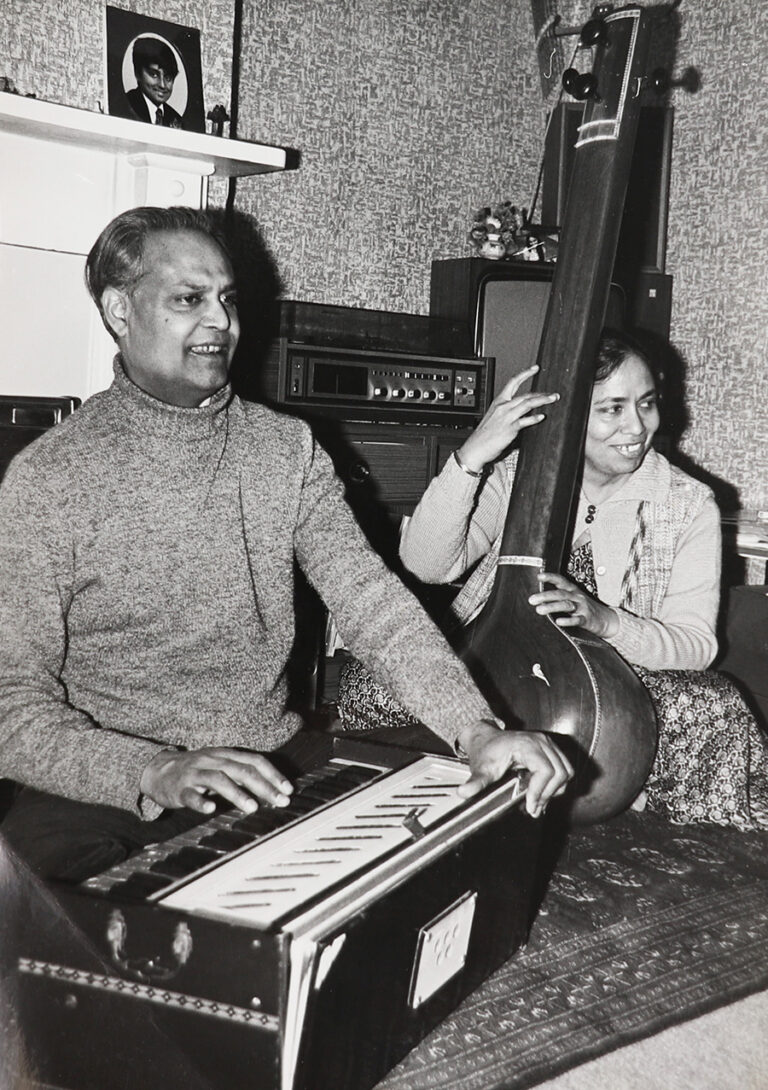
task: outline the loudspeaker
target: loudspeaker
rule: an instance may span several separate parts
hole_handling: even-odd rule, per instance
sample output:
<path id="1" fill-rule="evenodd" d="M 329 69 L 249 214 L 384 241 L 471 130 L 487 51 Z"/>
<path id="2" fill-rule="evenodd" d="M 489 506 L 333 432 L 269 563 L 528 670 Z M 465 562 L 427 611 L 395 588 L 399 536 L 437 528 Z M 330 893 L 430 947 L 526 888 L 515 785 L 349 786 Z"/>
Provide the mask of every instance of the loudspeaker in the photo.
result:
<path id="1" fill-rule="evenodd" d="M 615 265 L 614 277 L 618 282 L 635 281 L 639 270 L 663 274 L 665 268 L 666 240 L 672 141 L 673 111 L 670 107 L 644 106 L 641 110 L 627 191 Z M 575 145 L 584 109 L 583 103 L 560 103 L 553 112 L 546 136 L 542 181 L 541 219 L 545 225 L 562 226 Z"/>
<path id="2" fill-rule="evenodd" d="M 623 282 L 626 300 L 625 320 L 627 328 L 650 332 L 667 341 L 670 333 L 673 279 L 671 275 L 641 269 L 637 271 L 633 279 L 628 279 Z"/>

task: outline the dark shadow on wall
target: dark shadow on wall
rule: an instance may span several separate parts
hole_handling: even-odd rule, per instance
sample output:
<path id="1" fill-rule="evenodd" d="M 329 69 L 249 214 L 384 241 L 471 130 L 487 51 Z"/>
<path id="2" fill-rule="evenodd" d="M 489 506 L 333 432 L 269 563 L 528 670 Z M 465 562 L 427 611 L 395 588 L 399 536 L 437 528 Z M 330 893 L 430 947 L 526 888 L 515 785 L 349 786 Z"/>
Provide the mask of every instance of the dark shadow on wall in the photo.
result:
<path id="1" fill-rule="evenodd" d="M 233 391 L 246 401 L 264 401 L 263 370 L 270 347 L 279 332 L 279 302 L 283 286 L 276 264 L 254 219 L 235 209 L 214 213 L 225 234 L 233 264 L 238 291 L 238 310 L 241 328 L 240 339 L 231 370 Z M 288 691 L 287 708 L 300 713 L 308 724 L 314 715 L 317 693 L 317 674 L 326 616 L 322 603 L 297 566 L 295 571 L 294 600 L 296 627 L 294 644 L 286 669 Z"/>
<path id="2" fill-rule="evenodd" d="M 226 212 L 218 210 L 212 213 L 226 236 L 233 264 L 238 291 L 238 309 L 241 328 L 240 341 L 232 364 L 231 379 L 235 392 L 247 400 L 262 400 L 260 376 L 269 348 L 279 329 L 279 299 L 283 286 L 275 261 L 266 244 L 260 229 L 253 218 L 234 209 Z"/>
<path id="3" fill-rule="evenodd" d="M 686 390 L 686 361 L 676 348 L 660 336 L 650 332 L 637 330 L 632 332 L 635 338 L 658 363 L 663 376 L 660 410 L 661 414 L 661 424 L 655 445 L 670 461 L 694 478 L 709 486 L 722 513 L 733 513 L 740 508 L 739 490 L 729 482 L 701 466 L 680 450 L 680 443 L 690 424 Z"/>

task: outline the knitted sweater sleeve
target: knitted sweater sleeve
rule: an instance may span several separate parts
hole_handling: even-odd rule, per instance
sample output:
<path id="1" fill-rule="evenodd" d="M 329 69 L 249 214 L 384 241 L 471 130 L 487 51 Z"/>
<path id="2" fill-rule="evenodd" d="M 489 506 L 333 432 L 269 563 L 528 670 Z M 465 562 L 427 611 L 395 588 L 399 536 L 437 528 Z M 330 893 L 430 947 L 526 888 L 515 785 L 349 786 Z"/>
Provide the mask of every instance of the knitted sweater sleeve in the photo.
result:
<path id="1" fill-rule="evenodd" d="M 488 554 L 502 529 L 509 499 L 510 483 L 506 463 L 496 463 L 492 472 L 483 479 L 474 478 L 462 471 L 454 459 L 450 458 L 439 475 L 432 480 L 412 515 L 405 524 L 401 534 L 400 555 L 406 567 L 425 583 L 448 583 L 462 575 L 480 559 Z"/>
<path id="2" fill-rule="evenodd" d="M 673 669 L 703 670 L 712 662 L 717 652 L 716 626 L 719 597 L 721 554 L 720 515 L 714 499 L 709 496 L 681 534 L 676 547 L 666 592 L 656 616 L 652 618 L 643 618 L 621 609 L 615 610 L 619 617 L 619 632 L 609 641 L 629 662 L 652 670 Z"/>
<path id="3" fill-rule="evenodd" d="M 393 697 L 442 739 L 453 745 L 460 730 L 481 718 L 493 718 L 492 712 L 474 684 L 468 672 L 416 600 L 367 543 L 343 497 L 341 485 L 325 452 L 305 438 L 305 470 L 298 523 L 295 533 L 295 551 L 301 567 L 332 613 L 346 646 Z"/>
<path id="4" fill-rule="evenodd" d="M 664 599 L 656 616 L 648 619 L 617 608 L 620 624 L 618 633 L 608 641 L 630 662 L 651 669 L 704 669 L 715 657 L 717 650 L 715 629 L 719 598 L 721 553 L 720 524 L 718 508 L 710 494 L 679 538 Z M 401 534 L 400 555 L 406 567 L 425 582 L 448 582 L 459 577 L 489 552 L 502 531 L 514 476 L 515 456 L 495 465 L 493 472 L 482 482 L 463 473 L 452 458 L 431 483 Z"/>
<path id="5" fill-rule="evenodd" d="M 66 654 L 66 612 L 73 593 L 73 543 L 68 538 L 61 499 L 40 486 L 23 455 L 9 469 L 0 491 L 4 530 L 0 536 L 0 774 L 24 784 L 81 801 L 116 805 L 150 818 L 161 812 L 151 801 L 139 798 L 141 771 L 162 746 L 105 729 L 70 704 L 61 677 Z"/>

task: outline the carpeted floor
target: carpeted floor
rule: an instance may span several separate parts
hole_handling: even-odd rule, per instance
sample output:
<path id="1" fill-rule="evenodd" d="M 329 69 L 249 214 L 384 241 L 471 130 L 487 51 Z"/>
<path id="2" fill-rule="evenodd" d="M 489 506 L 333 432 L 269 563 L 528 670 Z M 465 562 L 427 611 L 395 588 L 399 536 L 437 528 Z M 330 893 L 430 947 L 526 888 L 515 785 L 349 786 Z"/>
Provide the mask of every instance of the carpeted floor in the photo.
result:
<path id="1" fill-rule="evenodd" d="M 523 1090 L 589 1060 L 768 987 L 768 834 L 745 834 L 712 826 L 673 826 L 654 814 L 631 812 L 601 826 L 572 833 L 562 851 L 527 946 L 498 971 L 381 1082 L 376 1090 Z"/>
<path id="2" fill-rule="evenodd" d="M 759 992 L 696 1018 L 582 1064 L 538 1085 L 536 1090 L 668 1090 L 675 1088 L 690 1090 L 765 1090 L 768 1083 L 768 992 Z"/>

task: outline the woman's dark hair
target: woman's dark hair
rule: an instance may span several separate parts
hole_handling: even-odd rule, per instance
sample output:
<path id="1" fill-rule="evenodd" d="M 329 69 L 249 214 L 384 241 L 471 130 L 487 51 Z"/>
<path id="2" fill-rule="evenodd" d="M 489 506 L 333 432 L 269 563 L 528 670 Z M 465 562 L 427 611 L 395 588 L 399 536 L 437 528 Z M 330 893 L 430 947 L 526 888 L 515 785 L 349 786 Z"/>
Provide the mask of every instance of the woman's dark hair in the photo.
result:
<path id="1" fill-rule="evenodd" d="M 144 273 L 143 257 L 147 239 L 152 234 L 167 231 L 193 231 L 211 238 L 229 258 L 229 250 L 225 237 L 208 212 L 183 206 L 164 207 L 145 206 L 131 209 L 115 217 L 103 230 L 86 258 L 85 274 L 86 286 L 98 309 L 105 326 L 110 334 L 114 335 L 105 317 L 101 300 L 106 287 L 113 287 L 131 294 Z"/>
<path id="2" fill-rule="evenodd" d="M 175 78 L 178 74 L 178 63 L 172 50 L 165 42 L 153 37 L 141 37 L 135 41 L 132 53 L 132 60 L 135 73 L 137 77 L 142 70 L 153 64 L 157 65 L 169 76 Z"/>
<path id="3" fill-rule="evenodd" d="M 661 395 L 664 382 L 664 374 L 653 353 L 649 352 L 638 340 L 629 334 L 611 329 L 604 329 L 601 338 L 595 362 L 594 383 L 604 382 L 631 356 L 635 356 L 642 360 L 648 368 L 653 378 L 657 393 Z"/>

